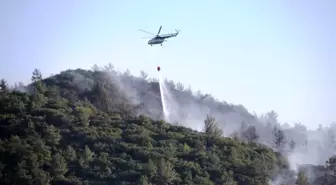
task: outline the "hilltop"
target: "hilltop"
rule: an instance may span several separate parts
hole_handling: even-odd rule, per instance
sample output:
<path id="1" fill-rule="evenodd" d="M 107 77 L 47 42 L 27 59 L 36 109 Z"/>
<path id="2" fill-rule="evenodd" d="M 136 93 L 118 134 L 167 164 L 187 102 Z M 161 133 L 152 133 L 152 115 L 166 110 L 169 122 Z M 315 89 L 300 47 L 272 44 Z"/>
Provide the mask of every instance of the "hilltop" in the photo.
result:
<path id="1" fill-rule="evenodd" d="M 3 79 L 1 83 L 0 106 L 0 180 L 1 184 L 81 184 L 192 184 L 265 185 L 272 182 L 283 184 L 323 184 L 333 184 L 335 177 L 331 173 L 336 167 L 334 158 L 326 152 L 334 146 L 331 129 L 322 128 L 313 132 L 331 138 L 321 142 L 331 143 L 323 148 L 318 144 L 310 142 L 308 131 L 301 125 L 291 128 L 278 123 L 276 112 L 272 111 L 262 116 L 252 115 L 241 105 L 234 105 L 218 101 L 210 95 L 199 92 L 195 93 L 190 89 L 185 89 L 182 84 L 169 81 L 164 82 L 178 104 L 176 108 L 179 114 L 174 116 L 176 123 L 172 124 L 162 120 L 163 116 L 159 84 L 157 79 L 149 79 L 145 72 L 141 72 L 141 77 L 132 76 L 129 72 L 119 73 L 110 65 L 101 70 L 96 66 L 93 70 L 67 70 L 48 78 L 42 78 L 41 72 L 37 69 L 33 72 L 32 83 L 27 86 L 20 85 L 10 89 Z M 316 144 L 326 156 L 316 160 L 316 164 L 331 157 L 326 166 L 301 166 L 300 170 L 294 171 L 291 156 L 310 152 L 305 151 Z M 201 124 L 202 131 L 196 131 L 194 124 Z"/>

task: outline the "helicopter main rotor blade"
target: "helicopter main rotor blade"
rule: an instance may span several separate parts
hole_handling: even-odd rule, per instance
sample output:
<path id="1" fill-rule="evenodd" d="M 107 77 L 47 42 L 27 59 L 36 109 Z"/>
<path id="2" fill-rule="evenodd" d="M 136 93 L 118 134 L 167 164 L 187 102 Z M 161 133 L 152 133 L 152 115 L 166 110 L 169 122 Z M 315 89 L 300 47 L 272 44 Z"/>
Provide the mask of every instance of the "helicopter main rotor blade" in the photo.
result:
<path id="1" fill-rule="evenodd" d="M 138 29 L 138 30 L 151 35 L 156 36 L 156 35 L 147 31 L 140 29 Z"/>
<path id="2" fill-rule="evenodd" d="M 159 35 L 162 27 L 161 25 L 157 34 L 158 35 Z"/>

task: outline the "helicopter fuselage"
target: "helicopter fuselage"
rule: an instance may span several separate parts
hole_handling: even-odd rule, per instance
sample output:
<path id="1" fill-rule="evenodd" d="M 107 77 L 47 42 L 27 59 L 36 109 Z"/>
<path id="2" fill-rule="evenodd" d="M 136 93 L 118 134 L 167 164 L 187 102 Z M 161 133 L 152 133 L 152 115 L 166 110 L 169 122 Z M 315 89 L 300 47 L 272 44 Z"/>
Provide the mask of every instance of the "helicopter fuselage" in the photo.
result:
<path id="1" fill-rule="evenodd" d="M 164 42 L 165 38 L 157 37 L 150 39 L 148 42 L 149 45 L 162 44 Z"/>

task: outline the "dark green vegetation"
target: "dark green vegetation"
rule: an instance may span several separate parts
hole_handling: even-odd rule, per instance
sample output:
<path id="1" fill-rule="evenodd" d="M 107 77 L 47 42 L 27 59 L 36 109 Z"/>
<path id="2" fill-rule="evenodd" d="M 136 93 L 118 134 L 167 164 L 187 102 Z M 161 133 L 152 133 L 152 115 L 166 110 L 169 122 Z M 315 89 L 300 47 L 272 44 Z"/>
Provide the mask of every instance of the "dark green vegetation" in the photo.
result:
<path id="1" fill-rule="evenodd" d="M 236 185 L 266 185 L 273 181 L 279 181 L 283 184 L 295 184 L 306 185 L 310 181 L 307 177 L 308 172 L 311 167 L 301 170 L 297 179 L 293 171 L 289 171 L 289 164 L 285 157 L 270 148 L 250 141 L 255 141 L 259 138 L 254 127 L 248 127 L 248 133 L 243 135 L 249 142 L 240 140 L 238 136 L 233 138 L 223 138 L 215 118 L 210 116 L 204 118 L 204 132 L 197 132 L 185 127 L 172 125 L 163 121 L 157 121 L 138 113 L 147 114 L 146 104 L 136 102 L 131 96 L 124 94 L 113 77 L 112 72 L 109 68 L 105 71 L 88 71 L 84 70 L 66 71 L 58 75 L 43 80 L 40 71 L 34 70 L 32 78 L 32 84 L 27 87 L 18 87 L 14 90 L 10 90 L 4 79 L 0 85 L 1 91 L 0 100 L 0 184 L 29 184 L 44 185 L 51 184 L 55 185 L 74 184 L 114 184 L 118 185 L 137 184 L 143 185 L 154 184 L 163 185 L 167 184 Z M 336 174 L 335 161 L 332 157 L 326 167 L 312 167 L 320 173 L 318 178 L 311 184 L 333 184 Z M 133 78 L 129 83 L 142 83 L 149 87 L 150 91 L 145 92 L 141 96 L 152 93 L 154 97 L 160 97 L 158 83 L 154 81 L 150 82 Z M 75 74 L 80 74 L 91 80 L 75 84 Z M 282 131 L 276 130 L 276 134 L 281 136 Z M 278 135 L 276 143 L 281 143 Z M 159 119 L 161 111 L 157 110 Z"/>

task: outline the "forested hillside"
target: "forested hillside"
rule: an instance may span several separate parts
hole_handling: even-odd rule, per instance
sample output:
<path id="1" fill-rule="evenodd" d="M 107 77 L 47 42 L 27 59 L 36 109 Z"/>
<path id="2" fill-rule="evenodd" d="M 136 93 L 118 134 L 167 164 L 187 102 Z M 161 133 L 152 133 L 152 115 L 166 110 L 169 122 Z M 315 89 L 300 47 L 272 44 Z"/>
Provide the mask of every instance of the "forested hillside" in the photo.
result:
<path id="1" fill-rule="evenodd" d="M 215 100 L 211 95 L 194 92 L 190 89 L 185 89 L 181 83 L 165 82 L 176 103 L 176 112 L 174 124 L 163 121 L 163 116 L 159 85 L 157 79 L 147 79 L 147 74 L 141 71 L 141 77 L 132 76 L 129 72 L 121 73 L 114 70 L 112 64 L 102 69 L 96 67 L 92 70 L 68 70 L 56 75 L 43 79 L 40 71 L 36 69 L 33 73 L 30 86 L 18 85 L 12 88 L 2 79 L 0 86 L 0 184 L 32 184 L 36 185 L 85 184 L 118 184 L 125 185 L 132 184 L 149 185 L 173 184 L 236 185 L 259 185 L 324 184 L 336 184 L 336 158 L 331 155 L 334 151 L 334 133 L 331 128 L 321 128 L 317 131 L 309 131 L 299 124 L 295 128 L 278 124 L 276 112 L 272 111 L 263 116 L 251 115 L 242 105 L 233 105 Z M 301 165 L 305 163 L 321 164 L 323 166 Z M 198 124 L 197 128 L 202 128 L 202 132 L 197 131 L 194 124 Z M 308 159 L 297 162 L 297 158 Z M 295 165 L 300 164 L 300 169 Z M 322 135 L 324 140 L 320 141 Z"/>

